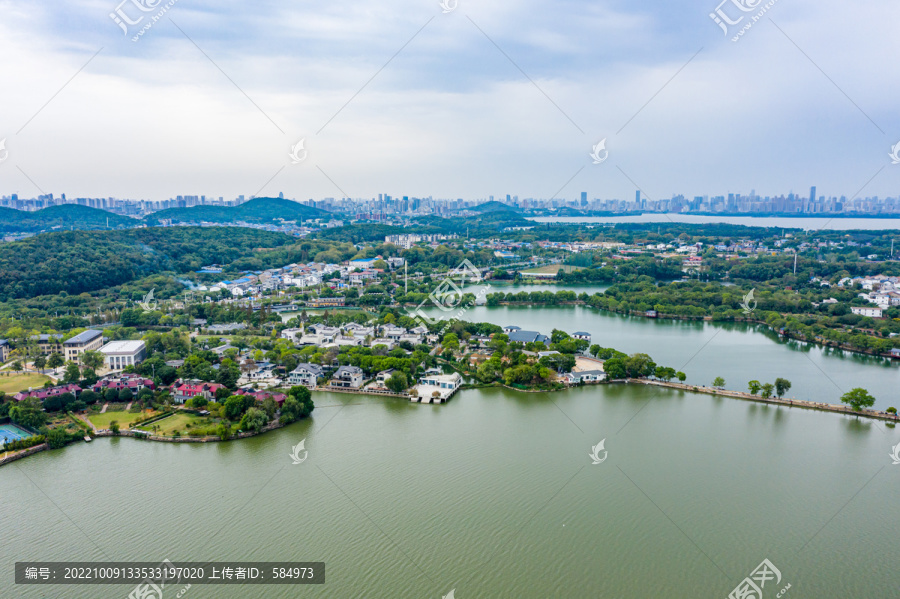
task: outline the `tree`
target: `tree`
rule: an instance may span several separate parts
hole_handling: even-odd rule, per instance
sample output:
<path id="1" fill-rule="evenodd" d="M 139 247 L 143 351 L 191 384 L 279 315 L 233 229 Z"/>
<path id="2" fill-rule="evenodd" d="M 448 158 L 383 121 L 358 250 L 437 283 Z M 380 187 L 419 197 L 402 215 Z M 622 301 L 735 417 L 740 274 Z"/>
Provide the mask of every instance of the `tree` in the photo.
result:
<path id="1" fill-rule="evenodd" d="M 892 414 L 896 416 L 897 412 L 897 408 L 892 406 L 893 407 L 888 407 L 886 411 L 887 413 Z"/>
<path id="2" fill-rule="evenodd" d="M 767 399 L 770 398 L 774 390 L 774 386 L 771 382 L 763 384 L 761 389 L 762 393 L 761 392 L 762 397 Z"/>
<path id="3" fill-rule="evenodd" d="M 9 409 L 9 417 L 15 423 L 26 427 L 35 428 L 39 428 L 45 424 L 47 420 L 47 416 L 42 410 L 41 402 L 37 398 L 30 397 L 21 401 Z"/>
<path id="4" fill-rule="evenodd" d="M 748 382 L 748 387 L 749 391 L 752 395 L 756 395 L 760 391 L 762 384 L 757 380 L 752 380 Z"/>
<path id="5" fill-rule="evenodd" d="M 17 360 L 13 362 L 12 367 L 13 370 L 18 372 L 23 370 L 23 365 L 21 361 Z"/>
<path id="6" fill-rule="evenodd" d="M 95 371 L 101 367 L 102 367 L 105 361 L 104 355 L 100 352 L 95 350 L 87 350 L 81 354 L 81 361 L 83 365 Z"/>
<path id="7" fill-rule="evenodd" d="M 277 403 L 272 397 L 267 397 L 262 403 L 262 409 L 266 415 L 268 420 L 271 420 L 274 416 L 278 408 Z"/>
<path id="8" fill-rule="evenodd" d="M 791 382 L 788 380 L 780 377 L 776 379 L 774 384 L 777 396 L 780 398 L 791 388 Z"/>
<path id="9" fill-rule="evenodd" d="M 409 385 L 407 377 L 403 372 L 397 370 L 385 383 L 387 388 L 396 393 L 400 393 L 407 389 Z"/>
<path id="10" fill-rule="evenodd" d="M 61 427 L 57 427 L 49 430 L 46 436 L 47 442 L 51 449 L 58 449 L 64 447 L 69 440 L 69 434 Z"/>
<path id="11" fill-rule="evenodd" d="M 118 393 L 118 401 L 121 403 L 128 403 L 132 401 L 133 397 L 132 391 L 128 387 L 121 389 Z"/>
<path id="12" fill-rule="evenodd" d="M 844 394 L 841 398 L 842 403 L 848 404 L 852 410 L 858 412 L 865 408 L 871 408 L 876 401 L 874 397 L 870 395 L 866 389 L 862 388 L 855 388 Z"/>
<path id="13" fill-rule="evenodd" d="M 79 396 L 79 400 L 83 402 L 87 405 L 91 405 L 95 403 L 100 400 L 100 395 L 96 393 L 90 389 L 84 389 Z"/>
<path id="14" fill-rule="evenodd" d="M 119 394 L 118 391 L 112 388 L 108 388 L 105 392 L 105 396 L 104 398 L 106 403 L 114 403 L 118 401 Z"/>
<path id="15" fill-rule="evenodd" d="M 65 361 L 61 354 L 57 353 L 51 353 L 47 362 L 47 366 L 55 370 L 56 369 L 64 365 Z"/>
<path id="16" fill-rule="evenodd" d="M 713 387 L 720 388 L 724 387 L 725 385 L 725 381 L 723 377 L 719 376 L 714 379 L 712 383 Z"/>
<path id="17" fill-rule="evenodd" d="M 459 350 L 460 345 L 459 344 L 458 336 L 454 333 L 447 333 L 444 337 L 442 341 L 442 346 L 446 349 L 450 350 L 455 351 Z"/>
<path id="18" fill-rule="evenodd" d="M 252 430 L 258 432 L 266 425 L 269 419 L 265 411 L 255 407 L 249 407 L 241 419 L 239 426 L 242 431 Z"/>
<path id="19" fill-rule="evenodd" d="M 289 390 L 287 398 L 282 406 L 280 422 L 284 424 L 290 423 L 308 416 L 314 410 L 314 404 L 309 389 L 302 386 L 294 386 Z"/>
<path id="20" fill-rule="evenodd" d="M 240 368 L 232 361 L 228 359 L 224 359 L 220 365 L 219 371 L 216 375 L 216 382 L 222 384 L 231 389 L 234 389 L 241 374 Z"/>
<path id="21" fill-rule="evenodd" d="M 679 371 L 676 373 L 676 377 L 677 377 L 679 381 L 683 383 L 686 379 L 686 374 L 683 372 Z"/>
<path id="22" fill-rule="evenodd" d="M 672 379 L 676 377 L 676 373 L 675 368 L 658 366 L 656 369 L 655 374 L 656 377 L 667 382 Z"/>
<path id="23" fill-rule="evenodd" d="M 63 379 L 68 383 L 74 383 L 80 380 L 81 376 L 80 367 L 75 361 L 71 361 L 66 364 L 65 373 L 64 371 Z"/>
<path id="24" fill-rule="evenodd" d="M 47 364 L 47 360 L 44 356 L 40 355 L 34 359 L 33 364 L 37 370 L 42 371 Z"/>
<path id="25" fill-rule="evenodd" d="M 249 395 L 231 395 L 225 402 L 223 407 L 224 417 L 232 421 L 238 420 L 255 402 L 255 398 Z"/>
<path id="26" fill-rule="evenodd" d="M 117 421 L 114 420 L 110 422 L 110 430 L 113 434 L 114 435 L 118 435 L 120 430 L 120 429 L 119 425 Z"/>

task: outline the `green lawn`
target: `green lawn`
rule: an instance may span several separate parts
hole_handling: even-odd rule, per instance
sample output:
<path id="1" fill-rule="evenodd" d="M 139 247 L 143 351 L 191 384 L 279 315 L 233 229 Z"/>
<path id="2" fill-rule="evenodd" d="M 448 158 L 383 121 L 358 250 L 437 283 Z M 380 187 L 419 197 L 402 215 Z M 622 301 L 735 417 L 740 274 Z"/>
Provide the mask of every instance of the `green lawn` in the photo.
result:
<path id="1" fill-rule="evenodd" d="M 207 422 L 208 417 L 202 417 L 192 413 L 186 412 L 178 412 L 165 418 L 138 428 L 160 435 L 171 436 L 177 429 L 183 437 L 192 429 L 187 428 L 187 424 L 191 424 L 194 427 L 206 427 L 212 423 Z M 154 429 L 157 425 L 159 429 Z"/>
<path id="2" fill-rule="evenodd" d="M 122 430 L 127 429 L 129 423 L 141 417 L 141 414 L 122 411 L 108 411 L 101 414 L 91 414 L 87 416 L 97 429 L 108 429 L 111 421 L 116 420 Z"/>
<path id="3" fill-rule="evenodd" d="M 42 388 L 45 382 L 51 380 L 49 377 L 36 373 L 14 374 L 7 376 L 5 373 L 0 376 L 0 392 L 12 394 L 30 388 Z"/>

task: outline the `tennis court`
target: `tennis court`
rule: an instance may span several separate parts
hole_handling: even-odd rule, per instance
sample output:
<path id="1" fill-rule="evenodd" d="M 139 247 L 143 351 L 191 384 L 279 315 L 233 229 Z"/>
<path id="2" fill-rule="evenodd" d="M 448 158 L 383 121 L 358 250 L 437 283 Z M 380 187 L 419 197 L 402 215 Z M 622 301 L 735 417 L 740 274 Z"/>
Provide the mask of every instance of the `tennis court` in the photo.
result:
<path id="1" fill-rule="evenodd" d="M 0 424 L 0 446 L 1 446 L 10 441 L 14 441 L 32 436 L 31 433 L 13 424 Z"/>

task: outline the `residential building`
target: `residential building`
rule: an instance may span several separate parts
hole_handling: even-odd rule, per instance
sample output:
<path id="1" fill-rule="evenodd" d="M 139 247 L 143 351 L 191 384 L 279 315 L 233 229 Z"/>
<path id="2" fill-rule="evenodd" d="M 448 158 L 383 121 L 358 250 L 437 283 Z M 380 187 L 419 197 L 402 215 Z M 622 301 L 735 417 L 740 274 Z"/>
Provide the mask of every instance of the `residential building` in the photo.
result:
<path id="1" fill-rule="evenodd" d="M 520 330 L 512 330 L 508 335 L 510 342 L 528 343 L 537 342 L 548 344 L 550 343 L 550 338 L 535 331 L 529 331 L 518 329 Z"/>
<path id="2" fill-rule="evenodd" d="M 851 308 L 851 312 L 858 315 L 875 318 L 881 318 L 883 313 L 883 309 L 879 307 L 859 307 L 853 306 Z"/>
<path id="3" fill-rule="evenodd" d="M 410 397 L 411 401 L 419 401 L 422 403 L 442 403 L 448 399 L 459 388 L 462 383 L 462 378 L 460 374 L 455 372 L 451 374 L 436 374 L 431 371 L 427 371 L 425 375 L 419 380 L 419 384 L 414 387 L 415 393 L 411 393 Z"/>
<path id="4" fill-rule="evenodd" d="M 11 349 L 8 340 L 4 339 L 0 339 L 0 361 L 5 362 L 9 357 L 10 351 Z"/>
<path id="5" fill-rule="evenodd" d="M 269 391 L 258 391 L 252 388 L 242 388 L 235 391 L 235 395 L 246 395 L 254 397 L 256 401 L 261 403 L 267 399 L 272 399 L 281 407 L 288 396 L 284 395 L 286 394 Z"/>
<path id="6" fill-rule="evenodd" d="M 307 387 L 311 389 L 315 388 L 318 384 L 318 379 L 324 375 L 322 367 L 316 364 L 304 363 L 300 363 L 288 376 L 288 383 L 292 386 L 298 385 Z"/>
<path id="7" fill-rule="evenodd" d="M 591 341 L 591 333 L 580 331 L 573 333 L 572 337 L 576 339 L 586 341 L 590 343 Z"/>
<path id="8" fill-rule="evenodd" d="M 136 340 L 138 341 L 112 341 L 100 348 L 100 352 L 104 355 L 106 368 L 113 370 L 121 370 L 128 366 L 132 366 L 141 362 L 146 358 L 146 349 L 144 341 Z"/>
<path id="9" fill-rule="evenodd" d="M 332 387 L 349 388 L 354 388 L 358 389 L 362 386 L 363 378 L 363 372 L 361 368 L 353 366 L 341 366 L 335 373 L 330 383 Z"/>
<path id="10" fill-rule="evenodd" d="M 217 383 L 209 383 L 195 380 L 195 381 L 176 382 L 172 387 L 172 395 L 174 403 L 183 403 L 188 399 L 201 396 L 210 401 L 215 401 L 215 392 L 219 389 L 225 386 Z"/>
<path id="11" fill-rule="evenodd" d="M 320 298 L 312 299 L 307 301 L 307 306 L 311 308 L 332 307 L 343 307 L 345 302 L 345 297 L 333 297 L 331 298 Z"/>
<path id="12" fill-rule="evenodd" d="M 78 385 L 72 384 L 46 388 L 31 389 L 17 393 L 12 397 L 17 401 L 21 401 L 27 398 L 32 397 L 36 398 L 42 401 L 49 397 L 57 396 L 65 393 L 69 393 L 77 397 L 81 393 L 82 389 Z"/>
<path id="13" fill-rule="evenodd" d="M 102 332 L 97 330 L 87 330 L 70 338 L 63 343 L 66 361 L 80 362 L 80 356 L 86 351 L 92 351 L 99 350 L 103 344 L 103 339 Z"/>
<path id="14" fill-rule="evenodd" d="M 588 383 L 593 383 L 600 382 L 606 379 L 606 373 L 601 370 L 586 370 L 584 371 L 573 372 L 565 374 L 565 379 L 569 384 Z"/>
<path id="15" fill-rule="evenodd" d="M 136 374 L 123 374 L 121 375 L 108 376 L 101 379 L 91 388 L 94 392 L 102 393 L 109 389 L 114 389 L 120 391 L 127 388 L 135 395 L 144 388 L 148 388 L 152 390 L 155 388 L 153 381 Z"/>
<path id="16" fill-rule="evenodd" d="M 280 337 L 286 339 L 290 340 L 292 343 L 296 343 L 300 337 L 302 337 L 304 332 L 303 328 L 289 328 L 284 330 L 280 333 Z"/>
<path id="17" fill-rule="evenodd" d="M 48 355 L 52 353 L 63 353 L 62 334 L 41 334 L 30 337 L 30 339 L 36 342 L 38 348 L 42 355 Z"/>

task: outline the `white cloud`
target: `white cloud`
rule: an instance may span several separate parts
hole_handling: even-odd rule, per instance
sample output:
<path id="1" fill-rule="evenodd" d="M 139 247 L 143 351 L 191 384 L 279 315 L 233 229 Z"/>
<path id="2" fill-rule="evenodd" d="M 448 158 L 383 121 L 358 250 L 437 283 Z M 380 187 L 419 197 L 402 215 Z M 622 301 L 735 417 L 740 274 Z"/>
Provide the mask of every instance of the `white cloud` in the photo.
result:
<path id="1" fill-rule="evenodd" d="M 108 196 L 163 199 L 179 194 L 251 195 L 284 166 L 263 192 L 301 198 L 341 195 L 316 165 L 352 196 L 371 197 L 380 193 L 472 198 L 509 193 L 527 197 L 549 197 L 582 166 L 586 168 L 561 192 L 571 198 L 584 189 L 593 197 L 633 197 L 634 188 L 617 165 L 652 197 L 748 192 L 779 194 L 816 184 L 823 195 L 851 195 L 887 161 L 887 150 L 900 139 L 900 121 L 893 106 L 900 90 L 891 65 L 899 44 L 893 31 L 900 7 L 867 0 L 856 3 L 781 1 L 768 14 L 852 100 L 839 90 L 767 19 L 758 22 L 737 45 L 727 40 L 707 16 L 714 6 L 685 11 L 668 3 L 587 5 L 580 2 L 467 4 L 444 16 L 435 1 L 256 3 L 180 0 L 168 13 L 213 61 L 215 65 L 165 17 L 137 43 L 127 40 L 108 16 L 116 4 L 97 0 L 41 5 L 5 0 L 0 25 L 0 86 L 6 92 L 0 118 L 0 138 L 7 137 L 11 157 L 0 166 L 0 193 L 38 194 L 18 166 L 44 190 L 75 196 Z M 885 169 L 865 190 L 867 194 L 897 195 L 900 169 Z M 607 136 L 611 159 L 598 167 L 589 164 L 590 145 Z M 311 155 L 302 165 L 291 165 L 286 152 L 303 136 Z M 62 85 L 102 46 L 104 50 L 60 92 Z M 14 133 L 57 92 L 56 96 L 19 135 Z M 428 25 L 385 67 L 386 61 L 428 21 Z M 510 57 L 515 66 L 472 24 L 467 15 Z M 702 45 L 703 50 L 681 73 L 665 84 Z M 317 136 L 316 132 L 350 99 L 354 98 Z"/>

